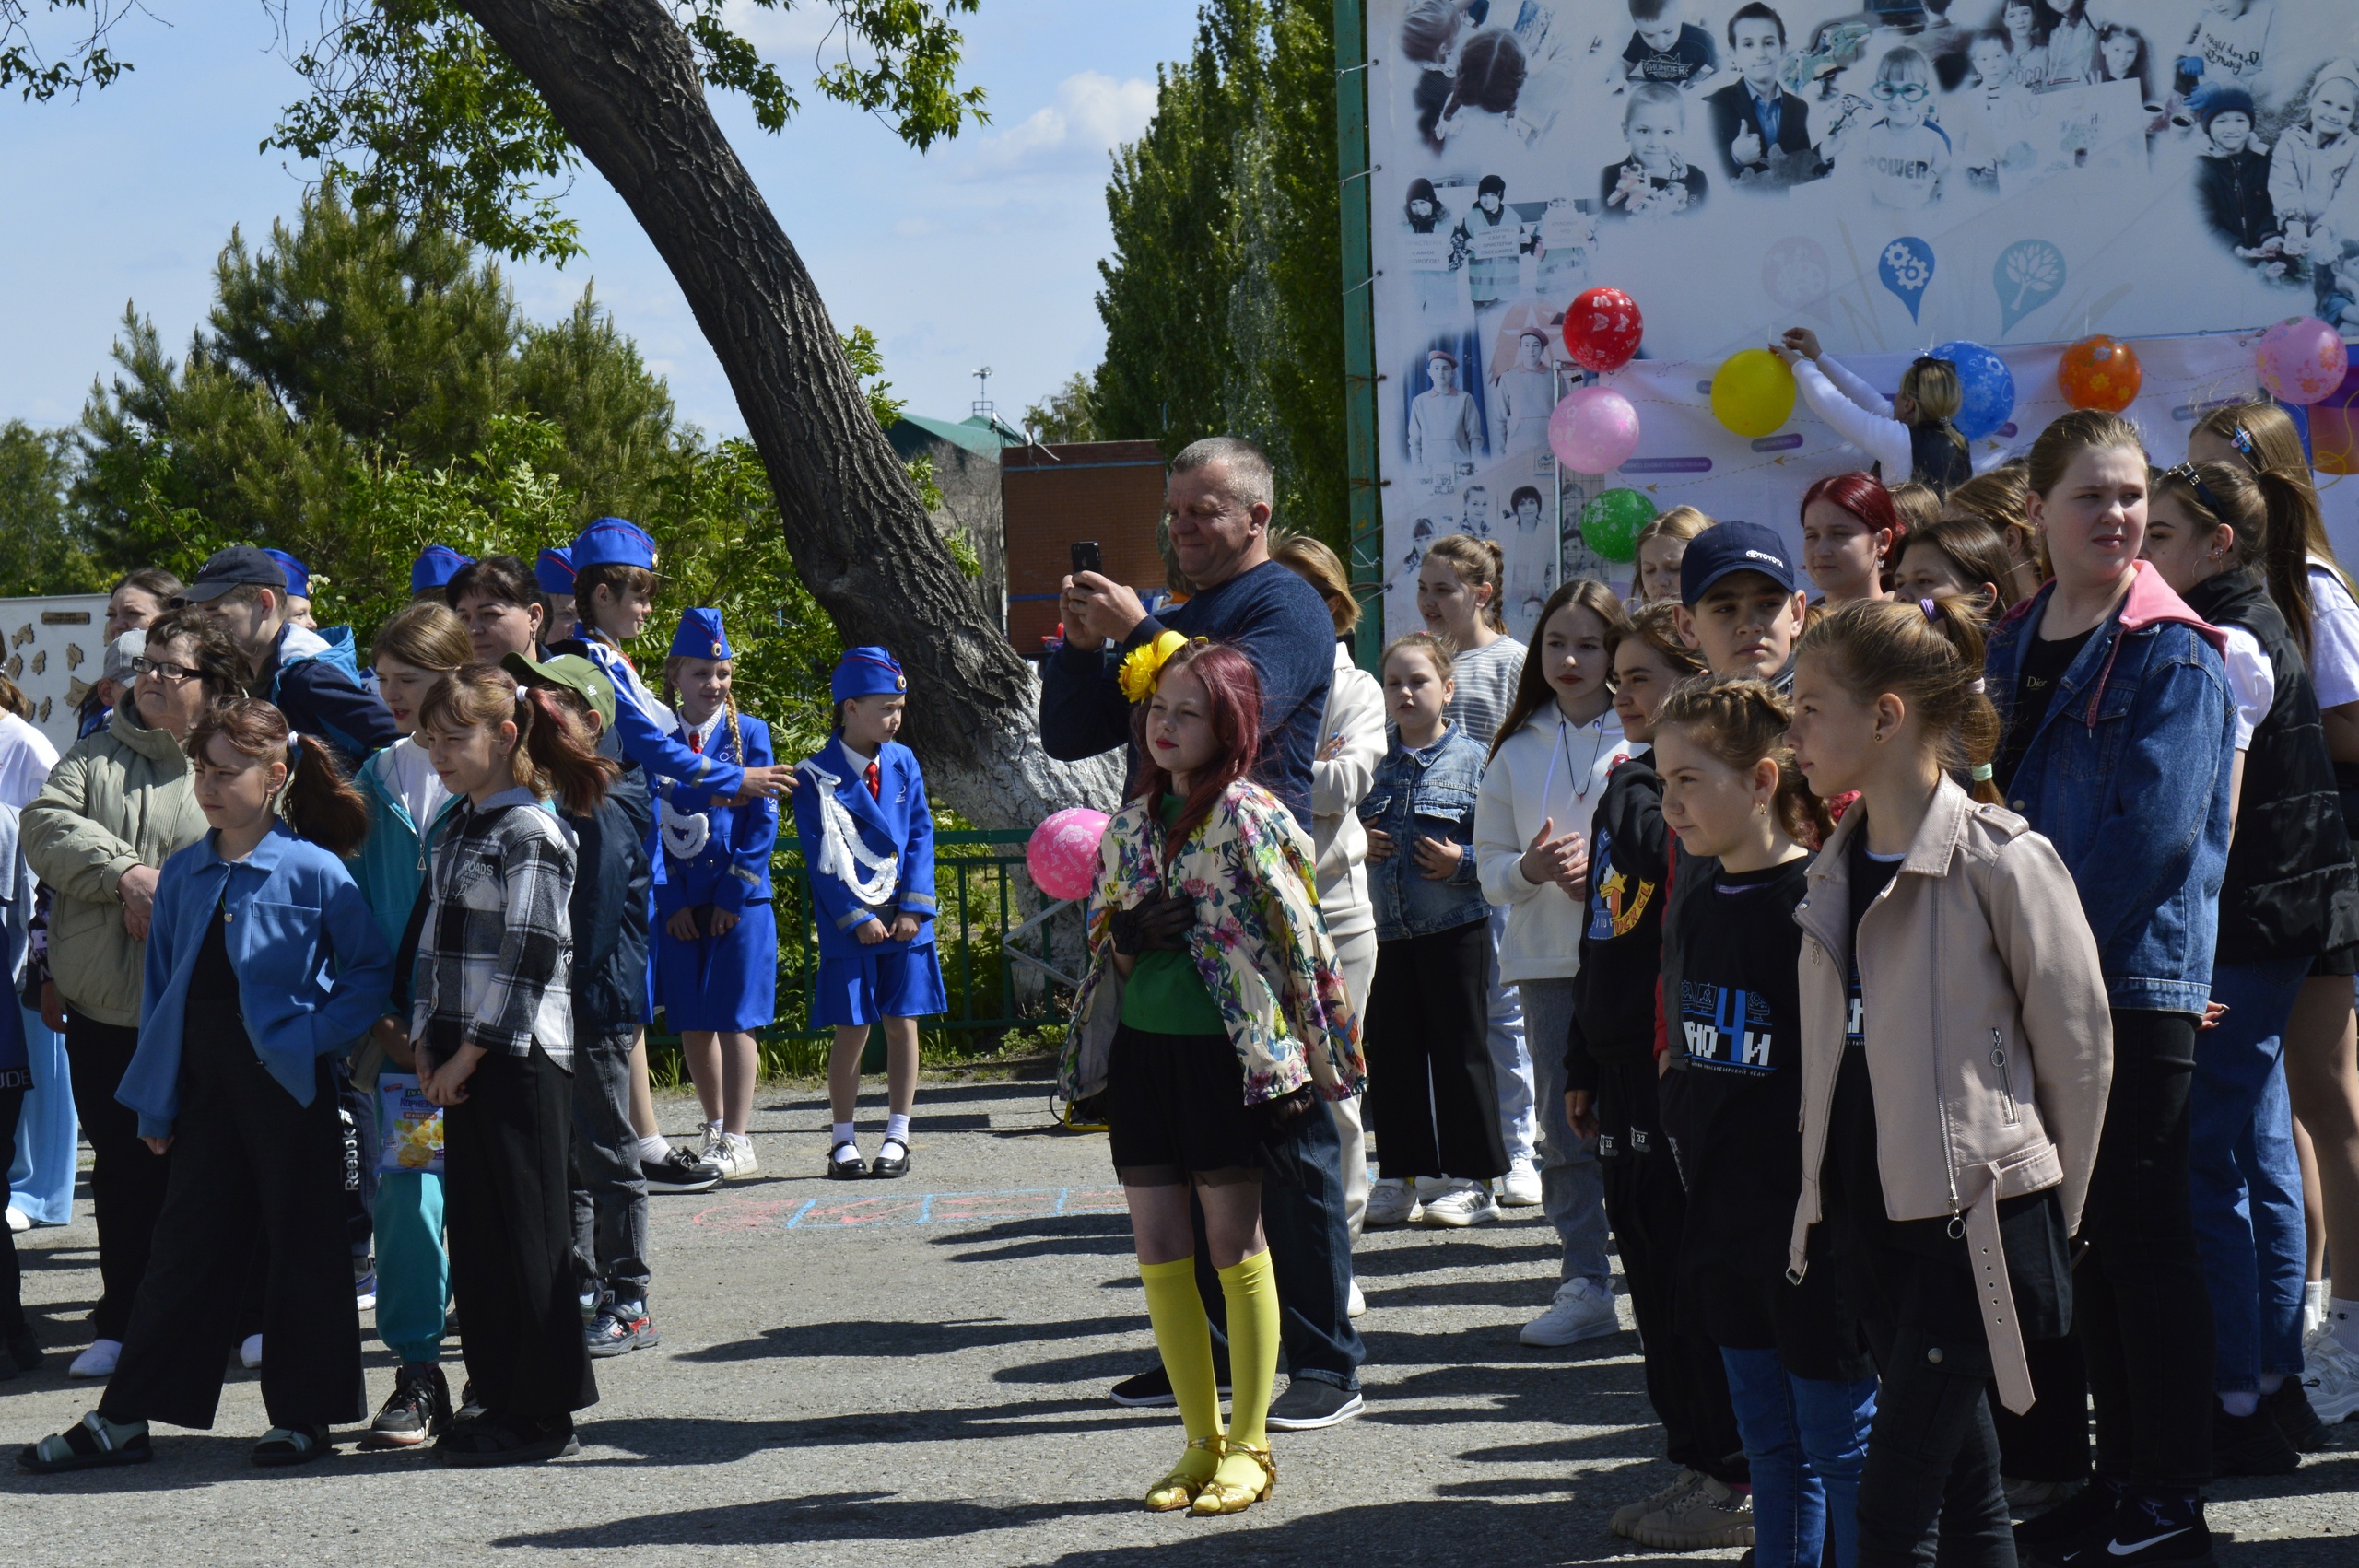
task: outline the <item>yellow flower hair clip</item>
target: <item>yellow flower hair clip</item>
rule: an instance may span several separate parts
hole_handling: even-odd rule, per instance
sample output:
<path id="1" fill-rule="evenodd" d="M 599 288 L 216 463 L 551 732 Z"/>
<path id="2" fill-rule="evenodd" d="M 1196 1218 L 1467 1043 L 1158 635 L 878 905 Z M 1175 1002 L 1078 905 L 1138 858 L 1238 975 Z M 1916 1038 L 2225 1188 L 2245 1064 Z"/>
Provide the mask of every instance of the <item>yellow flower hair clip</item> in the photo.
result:
<path id="1" fill-rule="evenodd" d="M 1118 669 L 1118 684 L 1126 699 L 1133 704 L 1145 701 L 1155 691 L 1162 668 L 1171 657 L 1187 645 L 1188 639 L 1177 632 L 1164 630 L 1150 643 L 1142 645 L 1124 656 Z"/>

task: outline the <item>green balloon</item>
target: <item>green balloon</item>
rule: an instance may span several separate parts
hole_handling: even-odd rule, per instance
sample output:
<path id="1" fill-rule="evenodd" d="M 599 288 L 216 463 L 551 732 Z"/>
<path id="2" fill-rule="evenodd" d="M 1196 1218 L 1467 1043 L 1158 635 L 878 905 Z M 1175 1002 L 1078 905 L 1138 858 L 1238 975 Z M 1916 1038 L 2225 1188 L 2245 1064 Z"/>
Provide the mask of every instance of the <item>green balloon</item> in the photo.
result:
<path id="1" fill-rule="evenodd" d="M 1597 495 L 1583 507 L 1579 521 L 1582 540 L 1589 549 L 1606 561 L 1626 564 L 1635 559 L 1637 532 L 1658 515 L 1656 507 L 1645 494 L 1629 488 L 1613 488 Z"/>

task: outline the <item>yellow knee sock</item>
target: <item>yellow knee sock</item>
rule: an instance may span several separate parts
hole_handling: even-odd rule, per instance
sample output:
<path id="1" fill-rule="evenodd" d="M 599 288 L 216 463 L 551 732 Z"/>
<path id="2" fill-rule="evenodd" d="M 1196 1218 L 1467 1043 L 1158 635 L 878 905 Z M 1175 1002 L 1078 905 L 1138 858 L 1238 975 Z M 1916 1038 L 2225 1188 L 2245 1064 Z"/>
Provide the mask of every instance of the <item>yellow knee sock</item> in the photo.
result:
<path id="1" fill-rule="evenodd" d="M 1211 1348 L 1209 1323 L 1197 1292 L 1192 1257 L 1161 1264 L 1142 1264 L 1140 1270 L 1153 1331 L 1191 1443 L 1222 1434 L 1219 1398 Z M 1210 1479 L 1215 1466 L 1209 1449 L 1190 1448 L 1179 1468 L 1197 1481 Z"/>
<path id="2" fill-rule="evenodd" d="M 1226 1305 L 1232 1388 L 1229 1436 L 1232 1441 L 1264 1448 L 1268 1442 L 1265 1422 L 1279 1351 L 1280 1316 L 1273 1270 L 1266 1249 L 1218 1273 Z M 1220 1480 L 1258 1492 L 1264 1479 L 1258 1462 L 1238 1454 L 1223 1461 Z"/>

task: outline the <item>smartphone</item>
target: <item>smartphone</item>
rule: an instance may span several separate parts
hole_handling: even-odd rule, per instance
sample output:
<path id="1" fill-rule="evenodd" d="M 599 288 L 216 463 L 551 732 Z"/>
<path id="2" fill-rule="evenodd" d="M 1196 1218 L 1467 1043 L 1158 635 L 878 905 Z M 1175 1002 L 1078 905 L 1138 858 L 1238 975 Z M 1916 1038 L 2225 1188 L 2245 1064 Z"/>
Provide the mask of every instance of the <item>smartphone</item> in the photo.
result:
<path id="1" fill-rule="evenodd" d="M 1076 576 L 1085 572 L 1103 574 L 1102 555 L 1099 543 L 1096 541 L 1080 541 L 1071 544 L 1071 570 Z"/>

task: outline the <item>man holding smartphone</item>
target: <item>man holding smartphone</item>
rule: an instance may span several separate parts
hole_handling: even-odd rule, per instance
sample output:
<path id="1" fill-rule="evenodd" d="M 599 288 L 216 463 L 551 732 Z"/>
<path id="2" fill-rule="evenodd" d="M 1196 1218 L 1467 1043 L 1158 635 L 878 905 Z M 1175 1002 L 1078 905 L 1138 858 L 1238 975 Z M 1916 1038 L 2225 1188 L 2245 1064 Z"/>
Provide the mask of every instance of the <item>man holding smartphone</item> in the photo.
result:
<path id="1" fill-rule="evenodd" d="M 1269 555 L 1273 476 L 1266 456 L 1241 439 L 1214 436 L 1188 446 L 1174 459 L 1167 480 L 1166 514 L 1178 565 L 1196 592 L 1160 619 L 1150 615 L 1135 592 L 1094 570 L 1079 569 L 1062 585 L 1065 646 L 1043 661 L 1040 721 L 1044 749 L 1061 760 L 1074 760 L 1129 746 L 1131 708 L 1115 678 L 1121 656 L 1167 630 L 1233 645 L 1253 663 L 1262 688 L 1262 749 L 1253 777 L 1289 808 L 1308 840 L 1312 834 L 1311 782 L 1334 663 L 1334 623 L 1316 588 Z M 1282 1431 L 1332 1425 L 1362 1410 L 1356 1371 L 1366 1352 L 1348 1315 L 1352 1273 L 1343 1179 L 1340 1118 L 1320 1116 L 1307 1142 L 1302 1186 L 1263 1183 L 1263 1219 L 1280 1296 L 1282 1340 L 1291 1383 L 1269 1411 L 1268 1425 Z M 1170 1404 L 1170 1383 L 1159 1365 L 1116 1386 L 1112 1398 L 1126 1405 Z M 1217 1335 L 1226 1316 L 1222 1292 L 1200 1245 L 1198 1284 Z M 1215 1343 L 1216 1361 L 1225 1364 L 1226 1339 Z"/>

